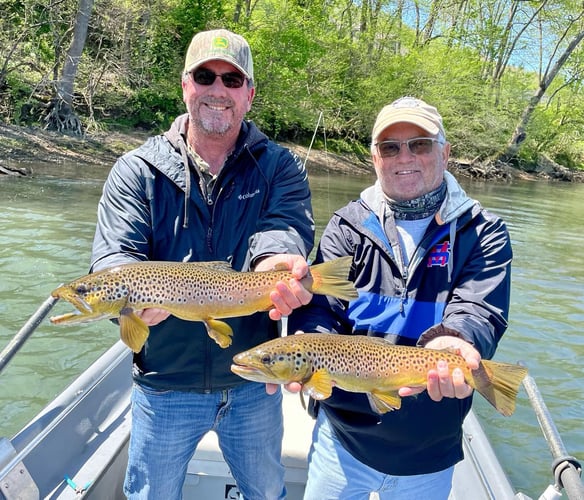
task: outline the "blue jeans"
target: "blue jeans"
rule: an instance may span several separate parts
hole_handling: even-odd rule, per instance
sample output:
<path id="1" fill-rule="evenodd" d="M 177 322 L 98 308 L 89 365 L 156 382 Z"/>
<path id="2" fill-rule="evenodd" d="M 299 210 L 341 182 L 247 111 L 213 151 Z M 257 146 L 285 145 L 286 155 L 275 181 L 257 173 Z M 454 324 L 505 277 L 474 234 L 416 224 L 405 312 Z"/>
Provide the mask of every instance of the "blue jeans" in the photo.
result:
<path id="1" fill-rule="evenodd" d="M 123 492 L 131 499 L 172 500 L 181 499 L 188 464 L 199 442 L 208 431 L 213 430 L 217 433 L 220 448 L 241 493 L 246 500 L 272 500 L 285 498 L 284 469 L 280 459 L 283 433 L 282 396 L 280 391 L 273 395 L 267 395 L 264 383 L 246 383 L 232 389 L 208 394 L 152 389 L 134 383 L 132 394 L 132 427 L 129 451 L 129 460 Z"/>
<path id="2" fill-rule="evenodd" d="M 401 500 L 447 500 L 451 489 L 454 466 L 436 473 L 407 476 L 394 476 L 382 473 L 360 462 L 344 449 L 337 439 L 323 410 L 320 409 L 313 433 L 313 440 L 309 456 L 308 479 L 303 500 L 366 500 L 370 498 Z"/>

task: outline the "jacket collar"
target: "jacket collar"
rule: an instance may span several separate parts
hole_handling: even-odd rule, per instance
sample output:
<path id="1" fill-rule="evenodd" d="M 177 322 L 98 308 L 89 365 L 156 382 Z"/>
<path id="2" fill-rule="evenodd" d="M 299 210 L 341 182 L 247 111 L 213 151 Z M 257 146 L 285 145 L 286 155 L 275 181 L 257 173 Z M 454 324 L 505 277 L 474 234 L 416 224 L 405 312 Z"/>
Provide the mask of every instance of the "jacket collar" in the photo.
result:
<path id="1" fill-rule="evenodd" d="M 478 206 L 479 202 L 469 197 L 457 181 L 453 175 L 445 170 L 444 177 L 447 187 L 446 197 L 435 217 L 438 224 L 440 225 L 449 223 L 456 219 L 476 205 Z M 385 209 L 384 196 L 379 181 L 376 181 L 374 185 L 367 188 L 361 193 L 361 198 L 371 211 L 378 215 Z"/>

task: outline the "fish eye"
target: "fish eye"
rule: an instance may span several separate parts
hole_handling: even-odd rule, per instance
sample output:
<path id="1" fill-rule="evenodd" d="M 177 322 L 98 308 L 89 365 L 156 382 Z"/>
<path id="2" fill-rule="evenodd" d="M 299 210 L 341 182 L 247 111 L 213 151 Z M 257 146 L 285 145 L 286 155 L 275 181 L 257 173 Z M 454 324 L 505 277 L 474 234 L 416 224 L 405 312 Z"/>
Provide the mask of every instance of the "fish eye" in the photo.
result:
<path id="1" fill-rule="evenodd" d="M 264 355 L 261 359 L 261 361 L 263 364 L 267 364 L 271 362 L 271 356 L 268 355 Z"/>
<path id="2" fill-rule="evenodd" d="M 76 289 L 76 293 L 83 294 L 85 294 L 89 292 L 89 289 L 87 285 L 85 284 L 79 284 Z"/>

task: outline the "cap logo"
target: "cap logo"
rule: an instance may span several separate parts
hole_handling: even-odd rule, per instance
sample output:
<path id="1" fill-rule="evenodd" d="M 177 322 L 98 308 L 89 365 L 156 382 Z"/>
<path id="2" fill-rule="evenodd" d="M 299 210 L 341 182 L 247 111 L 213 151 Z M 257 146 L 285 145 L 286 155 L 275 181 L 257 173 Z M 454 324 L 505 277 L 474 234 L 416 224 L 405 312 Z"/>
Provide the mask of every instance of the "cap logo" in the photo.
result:
<path id="1" fill-rule="evenodd" d="M 223 37 L 215 37 L 213 40 L 213 47 L 216 48 L 221 49 L 225 49 L 227 48 L 229 44 L 227 38 Z"/>
<path id="2" fill-rule="evenodd" d="M 421 107 L 421 102 L 417 99 L 410 97 L 402 97 L 391 104 L 392 107 L 399 108 L 416 108 Z"/>

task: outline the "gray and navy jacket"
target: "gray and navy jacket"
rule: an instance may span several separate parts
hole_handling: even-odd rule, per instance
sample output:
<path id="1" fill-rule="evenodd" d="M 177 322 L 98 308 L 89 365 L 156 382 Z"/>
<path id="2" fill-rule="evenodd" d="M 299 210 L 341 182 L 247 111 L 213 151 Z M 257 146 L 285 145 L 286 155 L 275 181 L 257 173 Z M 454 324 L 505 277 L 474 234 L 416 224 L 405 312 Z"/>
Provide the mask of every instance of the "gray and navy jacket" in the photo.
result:
<path id="1" fill-rule="evenodd" d="M 307 256 L 314 245 L 314 225 L 307 174 L 299 159 L 288 150 L 273 143 L 251 122 L 243 122 L 235 149 L 224 165 L 207 200 L 202 194 L 196 169 L 190 168 L 184 140 L 188 118 L 186 114 L 177 118 L 167 133 L 150 138 L 145 144 L 118 159 L 108 176 L 98 208 L 98 218 L 90 270 L 94 271 L 125 263 L 150 260 L 177 261 L 227 261 L 238 271 L 250 270 L 258 258 L 272 254 L 289 253 Z M 232 346 L 223 350 L 208 336 L 203 323 L 184 321 L 173 316 L 151 328 L 149 337 L 142 351 L 134 356 L 134 380 L 153 388 L 208 392 L 227 389 L 246 382 L 229 370 L 234 354 L 277 336 L 278 324 L 270 320 L 265 311 L 244 317 L 226 319 L 234 331 Z"/>
<path id="2" fill-rule="evenodd" d="M 447 194 L 441 208 L 429 225 L 407 268 L 398 264 L 384 225 L 390 222 L 379 184 L 366 189 L 359 200 L 351 202 L 334 214 L 323 234 L 315 262 L 326 261 L 346 255 L 353 256 L 351 275 L 360 296 L 348 304 L 334 299 L 315 295 L 309 305 L 294 312 L 289 321 L 290 331 L 325 332 L 378 336 L 400 345 L 423 345 L 433 337 L 445 334 L 459 336 L 473 344 L 484 358 L 491 358 L 507 326 L 510 292 L 510 269 L 512 253 L 508 232 L 502 220 L 487 211 L 467 196 L 453 176 L 446 172 Z M 335 387 L 330 398 L 320 402 L 341 444 L 358 460 L 383 473 L 394 475 L 410 475 L 436 472 L 451 466 L 462 459 L 462 421 L 471 408 L 472 398 L 462 400 L 445 398 L 440 402 L 433 402 L 425 391 L 417 396 L 402 398 L 402 409 L 381 416 L 372 411 L 365 395 L 346 392 Z"/>

